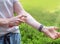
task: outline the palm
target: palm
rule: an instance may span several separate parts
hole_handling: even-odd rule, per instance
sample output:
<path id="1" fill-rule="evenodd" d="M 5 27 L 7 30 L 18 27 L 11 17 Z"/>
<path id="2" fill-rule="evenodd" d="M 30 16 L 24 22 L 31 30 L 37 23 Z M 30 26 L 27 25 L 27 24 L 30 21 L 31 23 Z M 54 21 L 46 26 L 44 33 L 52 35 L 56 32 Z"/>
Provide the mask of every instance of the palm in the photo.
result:
<path id="1" fill-rule="evenodd" d="M 54 39 L 59 38 L 60 34 L 60 33 L 55 30 L 59 29 L 56 27 L 47 27 L 41 30 L 43 31 L 43 32 L 51 38 Z"/>

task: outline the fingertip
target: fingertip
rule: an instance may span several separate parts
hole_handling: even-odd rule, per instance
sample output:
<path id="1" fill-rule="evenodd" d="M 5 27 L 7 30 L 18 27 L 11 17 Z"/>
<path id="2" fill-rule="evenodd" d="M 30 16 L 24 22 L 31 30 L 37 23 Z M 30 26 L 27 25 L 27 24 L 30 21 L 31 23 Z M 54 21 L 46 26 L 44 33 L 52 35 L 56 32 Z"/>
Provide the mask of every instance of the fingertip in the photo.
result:
<path id="1" fill-rule="evenodd" d="M 56 33 L 58 34 L 58 37 L 60 37 L 60 32 Z"/>
<path id="2" fill-rule="evenodd" d="M 59 38 L 58 36 L 56 37 L 56 36 L 51 38 L 54 40 L 55 40 Z"/>
<path id="3" fill-rule="evenodd" d="M 58 30 L 60 28 L 58 27 L 54 27 L 55 30 Z"/>

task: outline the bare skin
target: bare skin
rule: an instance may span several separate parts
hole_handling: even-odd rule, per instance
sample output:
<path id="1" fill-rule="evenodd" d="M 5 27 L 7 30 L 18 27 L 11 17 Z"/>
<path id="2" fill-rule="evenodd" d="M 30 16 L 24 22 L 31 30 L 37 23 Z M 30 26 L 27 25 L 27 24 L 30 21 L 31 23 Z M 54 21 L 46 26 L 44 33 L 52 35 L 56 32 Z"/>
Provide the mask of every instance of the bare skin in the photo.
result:
<path id="1" fill-rule="evenodd" d="M 7 19 L 0 18 L 0 26 L 4 26 L 9 27 L 17 26 L 23 22 L 25 22 L 26 16 L 22 15 L 18 15 L 18 16 L 10 18 L 5 18 Z"/>
<path id="2" fill-rule="evenodd" d="M 33 18 L 30 14 L 25 11 L 19 2 L 20 1 L 18 1 L 14 3 L 14 7 L 15 11 L 17 14 L 17 15 L 18 16 L 7 19 L 0 18 L 0 26 L 5 26 L 3 25 L 10 27 L 16 26 L 20 24 L 22 22 L 24 22 L 29 25 L 37 29 L 39 29 L 39 28 L 41 24 Z M 41 31 L 50 37 L 50 38 L 55 39 L 59 38 L 60 37 L 60 33 L 56 31 L 58 28 L 53 26 L 49 27 L 51 26 L 48 27 L 44 26 Z"/>
<path id="3" fill-rule="evenodd" d="M 20 2 L 18 1 L 14 3 L 14 7 L 15 11 L 17 14 L 18 15 L 23 15 L 27 16 L 26 21 L 25 23 L 37 29 L 39 28 L 41 24 L 34 19 L 31 15 L 24 10 L 21 4 L 22 3 L 18 3 Z M 49 27 L 44 26 L 42 30 L 43 34 L 44 33 L 48 36 L 53 39 L 56 39 L 60 37 L 60 33 L 56 31 L 58 28 L 53 26 L 49 26 Z"/>

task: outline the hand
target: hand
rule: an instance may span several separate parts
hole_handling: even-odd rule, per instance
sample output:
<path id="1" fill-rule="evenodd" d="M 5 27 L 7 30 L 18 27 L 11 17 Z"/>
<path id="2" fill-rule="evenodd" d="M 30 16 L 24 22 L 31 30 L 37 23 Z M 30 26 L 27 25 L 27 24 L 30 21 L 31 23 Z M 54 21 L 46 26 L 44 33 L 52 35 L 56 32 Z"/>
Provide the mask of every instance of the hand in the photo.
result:
<path id="1" fill-rule="evenodd" d="M 53 39 L 56 39 L 60 37 L 60 33 L 56 31 L 58 28 L 53 26 L 49 27 L 45 27 L 42 29 L 42 33 L 43 32 L 48 36 Z"/>
<path id="2" fill-rule="evenodd" d="M 9 27 L 17 26 L 17 25 L 21 24 L 21 23 L 26 21 L 26 16 L 22 15 L 19 15 L 10 19 L 9 20 Z"/>

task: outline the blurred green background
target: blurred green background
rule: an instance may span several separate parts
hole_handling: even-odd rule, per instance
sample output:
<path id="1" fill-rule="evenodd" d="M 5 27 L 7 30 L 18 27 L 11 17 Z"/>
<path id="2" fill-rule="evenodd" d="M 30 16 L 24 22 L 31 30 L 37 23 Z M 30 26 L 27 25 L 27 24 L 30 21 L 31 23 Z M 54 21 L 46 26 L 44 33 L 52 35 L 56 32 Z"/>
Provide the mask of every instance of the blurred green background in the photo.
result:
<path id="1" fill-rule="evenodd" d="M 24 9 L 28 12 L 38 21 L 44 25 L 49 26 L 56 26 L 60 27 L 60 0 L 20 0 L 21 4 L 22 4 Z M 22 39 L 21 44 L 60 44 L 60 39 L 53 40 L 45 35 L 44 34 L 44 33 L 38 31 L 30 26 L 26 24 L 21 24 L 20 27 L 21 34 L 22 38 L 21 36 Z M 60 31 L 59 29 L 58 31 Z"/>

